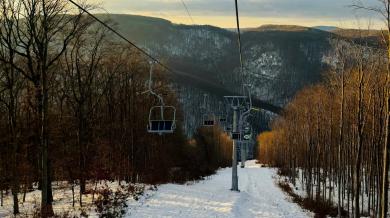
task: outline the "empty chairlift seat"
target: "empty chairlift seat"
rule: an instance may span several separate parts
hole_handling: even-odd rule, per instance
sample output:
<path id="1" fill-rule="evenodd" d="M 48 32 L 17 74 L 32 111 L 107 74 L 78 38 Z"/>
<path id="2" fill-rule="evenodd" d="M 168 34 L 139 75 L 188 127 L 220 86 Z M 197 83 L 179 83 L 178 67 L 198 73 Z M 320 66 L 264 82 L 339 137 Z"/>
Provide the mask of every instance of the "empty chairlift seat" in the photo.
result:
<path id="1" fill-rule="evenodd" d="M 172 106 L 155 106 L 150 109 L 149 118 L 149 123 L 147 129 L 149 133 L 154 133 L 162 135 L 163 134 L 167 134 L 172 133 L 175 131 L 176 127 L 176 109 Z"/>
<path id="2" fill-rule="evenodd" d="M 214 120 L 205 120 L 204 122 L 204 126 L 214 126 Z"/>
<path id="3" fill-rule="evenodd" d="M 215 125 L 215 117 L 212 115 L 204 115 L 203 118 L 203 126 L 207 127 L 211 127 Z"/>
<path id="4" fill-rule="evenodd" d="M 239 132 L 232 132 L 231 134 L 231 138 L 234 140 L 241 140 L 241 133 Z"/>
<path id="5" fill-rule="evenodd" d="M 224 129 L 225 132 L 227 133 L 231 133 L 233 129 L 232 126 L 233 125 L 226 125 Z"/>
<path id="6" fill-rule="evenodd" d="M 162 131 L 167 132 L 173 131 L 173 121 L 159 120 L 151 120 L 150 122 L 150 126 L 149 130 L 151 131 L 158 132 Z"/>

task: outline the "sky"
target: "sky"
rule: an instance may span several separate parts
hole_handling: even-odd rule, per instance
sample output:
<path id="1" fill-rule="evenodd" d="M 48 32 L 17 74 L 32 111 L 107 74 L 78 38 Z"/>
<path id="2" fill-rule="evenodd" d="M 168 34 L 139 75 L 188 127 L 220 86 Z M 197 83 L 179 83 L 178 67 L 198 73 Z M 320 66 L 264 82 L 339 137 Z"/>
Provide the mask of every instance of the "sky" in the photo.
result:
<path id="1" fill-rule="evenodd" d="M 383 23 L 380 18 L 376 13 L 363 10 L 357 10 L 350 6 L 358 0 L 238 0 L 239 4 L 240 18 L 241 27 L 257 27 L 266 24 L 274 24 L 312 26 L 335 26 L 345 28 L 362 28 L 381 29 Z M 186 24 L 197 24 L 202 25 L 206 24 L 226 28 L 231 28 L 235 27 L 235 21 L 234 0 L 183 0 L 187 6 L 193 20 L 188 15 L 183 5 L 182 0 L 89 0 L 99 5 L 100 9 L 95 9 L 93 13 L 101 13 L 106 12 L 120 14 L 132 14 L 164 18 L 175 23 Z M 363 5 L 373 7 L 379 7 L 379 0 L 359 0 Z"/>

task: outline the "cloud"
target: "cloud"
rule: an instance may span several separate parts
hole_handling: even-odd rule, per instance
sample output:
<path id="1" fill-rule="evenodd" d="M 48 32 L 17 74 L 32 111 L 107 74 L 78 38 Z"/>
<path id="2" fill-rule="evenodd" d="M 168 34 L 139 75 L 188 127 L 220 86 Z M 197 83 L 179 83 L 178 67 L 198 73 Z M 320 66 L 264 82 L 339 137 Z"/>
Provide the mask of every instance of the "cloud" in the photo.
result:
<path id="1" fill-rule="evenodd" d="M 374 13 L 362 10 L 357 11 L 350 7 L 356 0 L 239 0 L 240 16 L 251 19 L 260 18 L 276 18 L 274 17 L 289 19 L 304 20 L 308 21 L 313 20 L 323 20 L 324 24 L 337 21 L 341 22 L 345 20 L 349 21 L 359 19 L 370 20 L 376 20 L 380 18 Z M 160 14 L 165 14 L 169 16 L 186 16 L 181 0 L 136 0 L 138 1 L 120 0 L 103 1 L 103 7 L 112 13 L 131 13 L 142 14 L 142 13 L 159 15 Z M 204 16 L 211 17 L 227 17 L 234 16 L 234 0 L 184 0 L 189 8 L 191 14 L 195 17 L 200 17 Z M 362 3 L 371 4 L 378 4 L 377 1 L 366 0 Z"/>

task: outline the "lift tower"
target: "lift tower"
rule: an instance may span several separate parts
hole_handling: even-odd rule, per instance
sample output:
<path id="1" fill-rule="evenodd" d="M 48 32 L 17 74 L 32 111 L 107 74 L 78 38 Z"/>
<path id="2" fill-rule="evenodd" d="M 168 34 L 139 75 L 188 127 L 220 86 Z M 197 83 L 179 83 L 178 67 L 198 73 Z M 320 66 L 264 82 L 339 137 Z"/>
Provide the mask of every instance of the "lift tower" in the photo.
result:
<path id="1" fill-rule="evenodd" d="M 233 110 L 233 127 L 231 135 L 232 136 L 233 144 L 232 170 L 232 186 L 231 190 L 234 191 L 239 191 L 238 186 L 238 182 L 237 167 L 238 163 L 237 158 L 237 147 L 238 143 L 241 139 L 241 134 L 239 120 L 240 116 L 243 111 L 247 110 L 247 96 L 225 96 L 225 100 L 230 108 Z"/>

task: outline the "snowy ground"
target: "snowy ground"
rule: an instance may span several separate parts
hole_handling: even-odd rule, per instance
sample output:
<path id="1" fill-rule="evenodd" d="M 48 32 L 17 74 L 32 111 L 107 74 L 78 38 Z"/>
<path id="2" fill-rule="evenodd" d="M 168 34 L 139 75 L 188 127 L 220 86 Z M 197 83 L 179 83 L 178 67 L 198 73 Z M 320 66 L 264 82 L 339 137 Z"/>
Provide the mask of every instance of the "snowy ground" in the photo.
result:
<path id="1" fill-rule="evenodd" d="M 275 185 L 273 177 L 276 174 L 274 170 L 267 168 L 261 168 L 253 161 L 249 161 L 245 169 L 239 168 L 239 188 L 241 192 L 237 193 L 229 190 L 231 186 L 231 168 L 223 169 L 213 176 L 206 180 L 190 185 L 176 185 L 170 184 L 160 186 L 157 191 L 148 198 L 137 202 L 133 201 L 129 202 L 129 209 L 126 217 L 184 217 L 188 218 L 193 217 L 263 217 L 272 218 L 283 217 L 290 218 L 313 217 L 312 213 L 306 212 L 297 205 L 289 201 L 288 197 Z"/>
<path id="2" fill-rule="evenodd" d="M 66 187 L 60 187 L 63 185 L 53 185 L 53 196 L 54 200 L 53 207 L 54 212 L 58 215 L 64 214 L 68 214 L 70 216 L 79 216 L 83 210 L 88 214 L 97 216 L 93 209 L 91 207 L 92 203 L 92 199 L 91 195 L 83 195 L 83 201 L 85 208 L 81 209 L 77 201 L 74 208 L 72 206 L 72 194 L 70 188 Z M 22 202 L 22 194 L 19 194 L 19 199 L 20 215 L 16 217 L 33 217 L 35 213 L 39 210 L 40 206 L 41 197 L 41 193 L 39 190 L 35 190 L 35 191 L 27 193 L 25 203 Z M 0 218 L 7 217 L 12 217 L 13 204 L 10 192 L 4 199 L 4 206 L 0 208 Z M 78 194 L 79 190 L 77 186 L 75 192 Z M 77 197 L 76 201 L 79 199 Z"/>
<path id="3" fill-rule="evenodd" d="M 281 191 L 274 182 L 275 170 L 267 168 L 261 168 L 252 161 L 247 161 L 247 168 L 243 169 L 239 168 L 239 193 L 230 191 L 231 185 L 231 168 L 222 169 L 212 176 L 203 181 L 189 183 L 186 185 L 179 185 L 169 184 L 159 186 L 157 190 L 149 186 L 145 187 L 145 193 L 137 201 L 130 197 L 127 200 L 127 205 L 125 217 L 143 218 L 144 217 L 173 217 L 178 218 L 182 217 L 189 218 L 195 217 L 199 218 L 228 217 L 246 218 L 247 217 L 278 218 L 290 218 L 313 217 L 313 214 L 305 211 L 295 204 L 291 202 L 288 196 Z M 84 207 L 80 208 L 77 202 L 74 208 L 72 206 L 72 194 L 68 183 L 53 183 L 54 187 L 54 203 L 53 208 L 57 215 L 66 214 L 69 216 L 79 217 L 83 210 L 90 217 L 97 217 L 100 215 L 96 211 L 96 207 L 92 201 L 92 195 L 86 195 L 83 197 Z M 40 191 L 35 191 L 27 194 L 26 198 L 26 202 L 20 204 L 22 215 L 17 217 L 31 217 L 35 209 L 39 208 L 40 196 Z M 11 195 L 5 197 L 4 207 L 0 207 L 0 217 L 12 217 L 12 204 Z M 110 190 L 123 190 L 118 183 L 100 182 L 99 187 L 109 187 Z M 90 188 L 94 188 L 93 184 L 89 184 Z M 78 193 L 78 187 L 76 186 L 76 193 Z M 76 203 L 79 197 L 76 195 Z"/>

